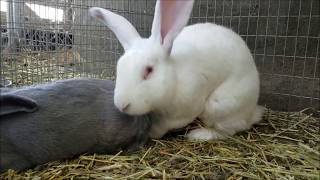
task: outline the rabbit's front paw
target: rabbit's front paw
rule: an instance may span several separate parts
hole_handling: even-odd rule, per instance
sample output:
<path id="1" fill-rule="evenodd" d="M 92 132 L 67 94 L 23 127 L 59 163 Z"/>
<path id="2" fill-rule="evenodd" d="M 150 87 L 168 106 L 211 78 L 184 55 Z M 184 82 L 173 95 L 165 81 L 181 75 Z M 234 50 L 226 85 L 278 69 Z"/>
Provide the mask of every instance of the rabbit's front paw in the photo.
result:
<path id="1" fill-rule="evenodd" d="M 216 131 L 211 129 L 210 130 L 205 128 L 197 128 L 199 129 L 195 129 L 189 132 L 187 136 L 189 140 L 198 141 L 205 141 L 219 139 L 223 139 L 226 137 L 220 134 Z"/>

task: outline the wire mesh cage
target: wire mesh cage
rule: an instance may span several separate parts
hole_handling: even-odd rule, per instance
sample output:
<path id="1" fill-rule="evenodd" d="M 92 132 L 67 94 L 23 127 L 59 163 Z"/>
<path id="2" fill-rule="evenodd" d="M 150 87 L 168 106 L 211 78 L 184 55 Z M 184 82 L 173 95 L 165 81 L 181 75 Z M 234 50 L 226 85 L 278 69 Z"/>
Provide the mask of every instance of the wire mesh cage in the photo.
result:
<path id="1" fill-rule="evenodd" d="M 73 77 L 86 77 L 109 78 L 114 79 L 115 75 L 116 61 L 124 51 L 111 31 L 88 16 L 88 8 L 94 6 L 108 8 L 126 17 L 137 29 L 141 36 L 145 37 L 149 36 L 153 17 L 155 0 L 1 0 L 1 82 L 10 81 L 16 86 L 26 85 Z M 253 55 L 260 74 L 261 82 L 261 94 L 260 103 L 264 104 L 273 109 L 287 111 L 294 111 L 310 107 L 319 109 L 319 59 L 320 19 L 319 0 L 196 0 L 189 24 L 204 22 L 212 22 L 223 25 L 232 29 L 239 34 L 247 43 Z"/>
<path id="2" fill-rule="evenodd" d="M 114 144 L 119 144 L 122 132 L 132 134 L 134 139 L 140 141 L 138 137 L 123 124 L 124 130 L 106 122 L 96 124 L 95 116 L 100 116 L 105 121 L 104 114 L 114 114 L 104 108 L 96 108 L 96 99 L 110 107 L 108 100 L 97 95 L 92 89 L 101 90 L 103 95 L 106 90 L 85 85 L 86 92 L 66 80 L 67 88 L 57 88 L 59 93 L 48 95 L 45 85 L 23 88 L 18 90 L 1 88 L 25 86 L 62 79 L 81 77 L 90 77 L 115 80 L 117 61 L 124 51 L 114 34 L 105 26 L 89 16 L 88 9 L 94 6 L 109 9 L 128 19 L 136 28 L 142 37 L 149 37 L 151 29 L 156 0 L 0 0 L 0 93 L 4 94 L 0 99 L 0 110 L 6 110 L 4 96 L 16 100 L 15 95 L 25 94 L 23 89 L 27 89 L 32 101 L 35 95 L 43 101 L 36 112 L 13 114 L 0 114 L 0 179 L 227 179 L 319 179 L 320 162 L 319 105 L 320 84 L 319 80 L 320 0 L 195 0 L 189 24 L 212 22 L 230 28 L 242 37 L 251 51 L 260 74 L 261 88 L 259 103 L 268 107 L 260 121 L 247 130 L 229 135 L 223 139 L 204 139 L 212 137 L 212 132 L 220 132 L 219 124 L 211 126 L 199 117 L 186 126 L 171 131 L 161 138 L 148 141 L 136 152 L 128 154 L 123 150 L 110 154 L 103 152 L 95 153 L 88 149 L 78 153 L 69 151 L 70 147 L 78 149 L 82 147 L 93 148 L 85 142 L 107 145 L 114 149 Z M 54 154 L 66 154 L 66 159 L 52 159 L 45 164 L 35 164 L 37 160 L 28 155 L 32 154 L 36 157 L 56 156 Z M 1 172 L 6 163 L 12 166 L 26 163 L 38 166 L 30 166 L 30 170 L 12 169 Z M 205 130 L 205 134 L 200 134 L 205 142 L 193 141 L 187 137 L 195 130 Z M 113 142 L 92 138 L 90 126 L 97 126 L 96 136 L 114 138 Z M 56 99 L 56 112 L 51 112 L 52 99 Z M 116 131 L 115 135 L 105 135 L 99 131 Z M 138 136 L 150 136 L 146 130 L 140 130 Z M 82 133 L 77 142 L 73 139 L 77 132 Z M 89 113 L 82 111 L 81 107 L 90 107 Z M 71 109 L 81 110 L 86 116 L 79 114 Z M 232 121 L 231 126 L 238 126 L 241 122 Z M 93 98 L 89 103 L 83 94 Z M 32 89 L 42 90 L 39 96 Z M 126 138 L 126 143 L 138 144 Z M 60 97 L 60 91 L 69 91 Z M 48 117 L 40 115 L 47 110 Z M 66 99 L 75 96 L 70 101 L 65 103 Z M 27 121 L 34 116 L 36 121 Z M 15 102 L 8 105 L 15 108 Z M 38 154 L 34 149 L 44 151 Z M 150 121 L 154 120 L 151 112 Z M 80 94 L 73 90 L 79 89 Z"/>

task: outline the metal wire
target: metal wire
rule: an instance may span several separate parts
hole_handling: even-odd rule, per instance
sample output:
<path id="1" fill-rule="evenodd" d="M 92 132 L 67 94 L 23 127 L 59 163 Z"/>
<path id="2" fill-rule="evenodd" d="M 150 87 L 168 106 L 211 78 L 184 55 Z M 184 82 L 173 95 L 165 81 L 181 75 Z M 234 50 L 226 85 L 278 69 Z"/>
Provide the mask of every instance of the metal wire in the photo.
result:
<path id="1" fill-rule="evenodd" d="M 78 77 L 115 78 L 116 61 L 124 51 L 112 32 L 105 27 L 88 16 L 88 8 L 94 6 L 107 8 L 126 17 L 137 29 L 143 37 L 149 37 L 153 16 L 155 0 L 1 0 L 1 10 L 6 10 L 1 12 L 1 61 L 0 84 L 9 79 L 16 86 L 26 85 L 67 78 Z M 319 109 L 319 67 L 320 13 L 318 0 L 222 0 L 196 0 L 189 24 L 201 22 L 212 22 L 232 28 L 236 32 L 246 41 L 253 54 L 259 71 L 261 75 L 261 94 L 260 103 L 277 110 L 294 111 L 309 107 Z"/>

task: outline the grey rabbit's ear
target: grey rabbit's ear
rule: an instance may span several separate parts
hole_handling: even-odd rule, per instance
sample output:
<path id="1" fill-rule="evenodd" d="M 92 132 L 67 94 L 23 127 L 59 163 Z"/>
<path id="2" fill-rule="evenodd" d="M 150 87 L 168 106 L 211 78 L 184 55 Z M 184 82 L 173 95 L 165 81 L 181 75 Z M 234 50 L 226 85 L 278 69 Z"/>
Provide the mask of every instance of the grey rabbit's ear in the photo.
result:
<path id="1" fill-rule="evenodd" d="M 35 111 L 38 109 L 38 105 L 37 104 L 34 100 L 24 97 L 16 95 L 9 94 L 5 94 L 0 96 L 0 107 L 1 105 L 0 112 L 0 117 L 5 115 L 24 112 L 30 113 Z"/>

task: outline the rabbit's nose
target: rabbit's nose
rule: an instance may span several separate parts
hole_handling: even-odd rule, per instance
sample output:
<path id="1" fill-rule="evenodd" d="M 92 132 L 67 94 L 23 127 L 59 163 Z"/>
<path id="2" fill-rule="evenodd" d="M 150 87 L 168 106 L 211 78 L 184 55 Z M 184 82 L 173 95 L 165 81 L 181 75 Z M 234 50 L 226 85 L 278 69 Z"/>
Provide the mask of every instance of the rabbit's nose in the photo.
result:
<path id="1" fill-rule="evenodd" d="M 123 112 L 126 112 L 127 109 L 128 111 L 130 104 L 131 103 L 126 103 L 128 104 L 123 104 L 121 108 L 122 113 Z"/>

